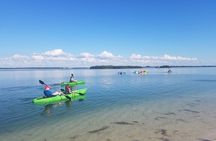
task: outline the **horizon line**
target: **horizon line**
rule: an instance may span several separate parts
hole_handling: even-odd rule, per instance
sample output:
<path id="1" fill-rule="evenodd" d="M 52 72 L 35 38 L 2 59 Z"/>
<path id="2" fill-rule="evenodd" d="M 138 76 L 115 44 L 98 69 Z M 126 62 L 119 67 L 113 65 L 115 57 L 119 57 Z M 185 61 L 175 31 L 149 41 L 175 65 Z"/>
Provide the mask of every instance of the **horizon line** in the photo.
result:
<path id="1" fill-rule="evenodd" d="M 126 70 L 128 66 L 128 69 L 133 69 L 133 67 L 136 68 L 176 68 L 180 67 L 178 68 L 185 67 L 216 67 L 216 65 L 169 65 L 153 66 L 155 65 L 151 66 L 149 65 L 145 66 L 131 65 L 94 65 L 96 66 L 84 67 L 0 67 L 0 69 L 91 69 L 92 67 L 119 67 L 120 70 L 123 66 Z M 100 68 L 102 69 L 104 69 L 102 68 Z M 104 68 L 105 70 L 106 68 Z M 108 68 L 106 69 L 110 69 Z"/>

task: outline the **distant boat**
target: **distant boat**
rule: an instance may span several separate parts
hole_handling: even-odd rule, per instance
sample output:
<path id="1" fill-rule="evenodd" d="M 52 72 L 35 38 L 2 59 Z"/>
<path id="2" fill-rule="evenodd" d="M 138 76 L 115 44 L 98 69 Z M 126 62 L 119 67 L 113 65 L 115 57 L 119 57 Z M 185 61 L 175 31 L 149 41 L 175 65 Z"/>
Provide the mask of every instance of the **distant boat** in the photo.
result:
<path id="1" fill-rule="evenodd" d="M 125 72 L 118 72 L 118 75 L 125 75 L 127 73 Z"/>

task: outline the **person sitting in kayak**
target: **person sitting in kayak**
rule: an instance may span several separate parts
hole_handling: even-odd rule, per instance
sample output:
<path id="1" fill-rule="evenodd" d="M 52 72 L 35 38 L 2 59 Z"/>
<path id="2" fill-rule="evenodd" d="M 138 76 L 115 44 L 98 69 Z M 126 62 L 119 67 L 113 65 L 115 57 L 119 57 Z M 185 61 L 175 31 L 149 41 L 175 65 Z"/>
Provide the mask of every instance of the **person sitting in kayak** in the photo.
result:
<path id="1" fill-rule="evenodd" d="M 70 82 L 75 82 L 78 81 L 74 79 L 74 75 L 72 74 L 71 74 L 69 83 Z"/>
<path id="2" fill-rule="evenodd" d="M 65 94 L 69 94 L 72 93 L 72 87 L 68 84 L 66 85 L 65 86 Z"/>
<path id="3" fill-rule="evenodd" d="M 61 95 L 63 93 L 60 91 L 53 92 L 49 89 L 51 89 L 51 87 L 47 85 L 44 85 L 44 95 L 47 97 L 52 97 L 57 95 Z"/>
<path id="4" fill-rule="evenodd" d="M 168 73 L 172 73 L 172 69 L 171 71 L 169 68 Z"/>

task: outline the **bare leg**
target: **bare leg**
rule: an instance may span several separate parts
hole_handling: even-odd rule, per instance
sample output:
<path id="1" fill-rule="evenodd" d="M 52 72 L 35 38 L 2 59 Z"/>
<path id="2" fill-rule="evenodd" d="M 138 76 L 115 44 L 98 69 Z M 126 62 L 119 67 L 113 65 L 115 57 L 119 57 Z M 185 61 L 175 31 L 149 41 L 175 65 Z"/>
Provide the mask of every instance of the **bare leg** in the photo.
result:
<path id="1" fill-rule="evenodd" d="M 61 91 L 57 91 L 52 94 L 53 95 L 61 95 L 63 93 Z"/>

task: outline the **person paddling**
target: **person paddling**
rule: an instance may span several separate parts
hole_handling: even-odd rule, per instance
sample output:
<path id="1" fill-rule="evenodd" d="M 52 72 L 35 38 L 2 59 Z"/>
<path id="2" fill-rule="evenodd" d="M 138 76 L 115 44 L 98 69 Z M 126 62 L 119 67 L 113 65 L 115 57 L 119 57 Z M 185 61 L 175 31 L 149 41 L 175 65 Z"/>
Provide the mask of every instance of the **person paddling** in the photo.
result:
<path id="1" fill-rule="evenodd" d="M 44 85 L 44 95 L 47 97 L 51 97 L 59 95 L 63 95 L 65 94 L 61 91 L 52 92 L 50 89 L 52 88 L 41 80 L 39 80 L 39 83 L 43 85 Z M 70 100 L 71 100 L 71 97 L 70 97 L 66 95 L 65 96 L 66 98 Z"/>
<path id="2" fill-rule="evenodd" d="M 71 74 L 69 82 L 75 82 L 78 81 L 74 79 L 74 75 L 72 74 Z"/>
<path id="3" fill-rule="evenodd" d="M 53 92 L 51 90 L 51 86 L 50 86 L 46 84 L 44 84 L 44 95 L 47 97 L 52 97 L 57 95 L 61 95 L 63 93 L 61 91 L 57 91 Z"/>

